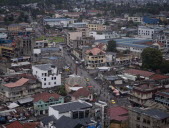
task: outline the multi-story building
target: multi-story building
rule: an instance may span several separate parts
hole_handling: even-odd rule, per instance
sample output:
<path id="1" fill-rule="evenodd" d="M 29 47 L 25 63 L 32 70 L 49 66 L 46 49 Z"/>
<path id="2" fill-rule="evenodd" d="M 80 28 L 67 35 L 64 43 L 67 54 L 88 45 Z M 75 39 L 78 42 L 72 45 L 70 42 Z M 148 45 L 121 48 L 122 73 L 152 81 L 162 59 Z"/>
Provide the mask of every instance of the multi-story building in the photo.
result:
<path id="1" fill-rule="evenodd" d="M 154 33 L 153 40 L 155 42 L 160 42 L 164 45 L 165 51 L 168 51 L 169 49 L 169 31 L 165 30 L 166 31 L 157 32 L 159 33 Z"/>
<path id="2" fill-rule="evenodd" d="M 134 16 L 132 17 L 128 17 L 128 21 L 132 21 L 138 23 L 142 23 L 143 21 L 143 17 L 138 17 L 140 16 L 136 17 L 138 16 Z"/>
<path id="3" fill-rule="evenodd" d="M 90 113 L 92 108 L 92 104 L 89 103 L 84 101 L 75 101 L 73 102 L 64 103 L 60 104 L 57 104 L 49 106 L 49 116 L 53 115 L 56 119 L 58 119 L 62 117 L 63 116 L 69 117 L 75 119 L 80 119 L 87 118 L 91 116 Z"/>
<path id="4" fill-rule="evenodd" d="M 140 84 L 142 85 L 134 86 L 133 89 L 130 93 L 129 99 L 132 104 L 134 105 L 132 106 L 144 106 L 144 104 L 145 104 L 147 100 L 149 100 L 153 99 L 154 96 L 157 91 L 163 88 L 164 87 L 160 85 L 150 84 Z"/>
<path id="5" fill-rule="evenodd" d="M 165 90 L 159 91 L 155 93 L 155 101 L 167 106 L 169 106 L 169 89 L 167 89 Z"/>
<path id="6" fill-rule="evenodd" d="M 95 68 L 100 67 L 105 66 L 106 62 L 106 53 L 102 50 L 98 48 L 94 48 L 87 50 L 85 53 L 85 64 L 87 69 L 97 69 Z"/>
<path id="7" fill-rule="evenodd" d="M 46 114 L 48 113 L 48 109 L 50 105 L 62 103 L 64 103 L 64 98 L 61 96 L 55 93 L 51 93 L 43 92 L 44 93 L 39 93 L 33 96 L 34 100 L 33 101 L 34 109 L 35 113 L 34 113 L 37 117 L 37 115 Z"/>
<path id="8" fill-rule="evenodd" d="M 15 38 L 16 46 L 16 50 L 17 56 L 31 56 L 33 52 L 34 44 L 35 46 L 35 41 L 33 37 L 29 36 L 17 36 L 19 37 Z"/>
<path id="9" fill-rule="evenodd" d="M 154 33 L 157 33 L 163 30 L 164 30 L 164 28 L 156 26 L 139 26 L 138 29 L 138 35 L 139 37 L 149 39 L 153 39 L 154 35 Z"/>
<path id="10" fill-rule="evenodd" d="M 120 36 L 120 35 L 113 31 L 91 31 L 90 33 L 89 31 L 89 36 L 91 36 L 95 38 L 95 40 L 109 39 L 119 38 Z"/>
<path id="11" fill-rule="evenodd" d="M 37 78 L 42 84 L 42 88 L 49 88 L 57 86 L 60 86 L 61 84 L 61 75 L 58 71 L 58 68 L 51 64 L 42 64 L 40 65 L 36 65 L 32 66 L 32 71 L 33 75 L 37 77 Z"/>
<path id="12" fill-rule="evenodd" d="M 88 26 L 89 30 L 94 31 L 102 31 L 106 30 L 106 25 L 100 24 L 87 24 L 87 28 Z"/>
<path id="13" fill-rule="evenodd" d="M 143 108 L 139 108 L 131 107 L 133 108 L 129 108 L 129 127 L 132 128 L 168 128 L 169 124 L 169 115 L 168 113 L 158 109 Z"/>
<path id="14" fill-rule="evenodd" d="M 0 87 L 1 92 L 0 95 L 2 96 L 0 96 L 2 101 L 12 101 L 20 99 L 26 97 L 28 97 L 37 93 L 41 91 L 41 84 L 36 81 L 38 80 L 34 79 L 22 78 L 14 82 L 8 83 L 1 83 L 2 85 Z"/>

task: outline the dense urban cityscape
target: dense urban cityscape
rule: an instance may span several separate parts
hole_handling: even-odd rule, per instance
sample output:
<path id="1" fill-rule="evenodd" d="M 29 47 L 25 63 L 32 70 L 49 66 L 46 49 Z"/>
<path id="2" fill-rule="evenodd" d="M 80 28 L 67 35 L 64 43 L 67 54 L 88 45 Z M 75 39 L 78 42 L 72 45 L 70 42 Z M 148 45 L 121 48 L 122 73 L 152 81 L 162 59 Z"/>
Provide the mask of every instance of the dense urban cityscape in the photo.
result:
<path id="1" fill-rule="evenodd" d="M 169 128 L 169 0 L 0 0 L 0 128 Z"/>

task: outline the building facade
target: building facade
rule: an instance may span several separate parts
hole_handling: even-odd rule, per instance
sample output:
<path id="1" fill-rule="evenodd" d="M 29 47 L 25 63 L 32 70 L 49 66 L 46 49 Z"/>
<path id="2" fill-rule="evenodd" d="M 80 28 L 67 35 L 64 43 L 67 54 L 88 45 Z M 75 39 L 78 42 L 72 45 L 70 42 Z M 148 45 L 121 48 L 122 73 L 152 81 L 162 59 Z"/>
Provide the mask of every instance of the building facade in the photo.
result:
<path id="1" fill-rule="evenodd" d="M 57 67 L 54 66 L 50 64 L 42 64 L 40 65 L 36 65 L 32 66 L 33 75 L 37 77 L 37 78 L 42 84 L 42 88 L 49 88 L 57 86 L 60 86 L 61 84 L 61 75 L 58 71 Z"/>
<path id="2" fill-rule="evenodd" d="M 85 64 L 87 69 L 96 69 L 96 68 L 105 66 L 106 62 L 106 53 L 98 48 L 94 48 L 87 50 L 85 53 Z"/>

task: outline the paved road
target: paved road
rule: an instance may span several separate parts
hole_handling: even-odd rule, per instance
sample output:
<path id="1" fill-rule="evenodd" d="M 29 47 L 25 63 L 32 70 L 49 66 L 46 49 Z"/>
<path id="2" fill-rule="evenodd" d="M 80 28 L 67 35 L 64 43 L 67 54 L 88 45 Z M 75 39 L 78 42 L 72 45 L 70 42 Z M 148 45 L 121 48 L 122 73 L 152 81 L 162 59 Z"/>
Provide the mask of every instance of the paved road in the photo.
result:
<path id="1" fill-rule="evenodd" d="M 114 106 L 121 105 L 119 106 L 124 106 L 129 105 L 129 103 L 127 99 L 128 98 L 117 98 L 111 93 L 110 92 L 107 87 L 108 85 L 99 84 L 96 80 L 93 79 L 87 71 L 86 69 L 82 68 L 79 67 L 81 66 L 77 66 L 77 74 L 84 77 L 89 79 L 89 80 L 88 84 L 94 87 L 93 88 L 94 93 L 95 93 L 99 96 L 99 100 L 101 100 L 107 102 L 109 105 Z M 76 65 L 75 61 L 70 54 L 71 53 L 68 53 L 65 49 L 64 51 L 64 55 L 66 62 L 66 63 L 70 65 L 72 72 L 73 70 L 75 74 L 76 71 Z M 111 100 L 113 99 L 117 102 L 114 104 L 112 104 Z"/>

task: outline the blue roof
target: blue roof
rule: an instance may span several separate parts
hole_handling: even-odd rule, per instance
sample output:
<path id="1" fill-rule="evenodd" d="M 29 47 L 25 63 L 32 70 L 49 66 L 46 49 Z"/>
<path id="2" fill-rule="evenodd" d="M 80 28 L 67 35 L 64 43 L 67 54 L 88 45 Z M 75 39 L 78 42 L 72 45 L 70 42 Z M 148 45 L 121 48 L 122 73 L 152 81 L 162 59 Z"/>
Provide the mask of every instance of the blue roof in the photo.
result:
<path id="1" fill-rule="evenodd" d="M 48 22 L 52 22 L 59 21 L 57 22 L 62 21 L 68 21 L 73 20 L 75 19 L 65 18 L 48 18 L 44 19 L 44 21 Z"/>
<path id="2" fill-rule="evenodd" d="M 132 111 L 134 111 L 138 113 L 146 115 L 150 117 L 155 118 L 158 120 L 165 119 L 165 118 L 169 118 L 169 114 L 158 109 L 146 109 L 136 108 L 132 108 Z"/>
<path id="3" fill-rule="evenodd" d="M 142 43 L 148 42 L 153 40 L 143 39 L 129 38 L 123 38 L 121 39 L 112 39 L 117 42 L 115 43 L 118 45 L 131 47 L 144 48 L 151 47 Z M 110 40 L 98 40 L 95 42 L 99 42 L 106 43 Z"/>
<path id="4" fill-rule="evenodd" d="M 7 39 L 0 39 L 0 44 L 12 43 L 14 41 Z"/>
<path id="5" fill-rule="evenodd" d="M 143 22 L 147 24 L 158 24 L 160 20 L 155 18 L 143 17 Z"/>

